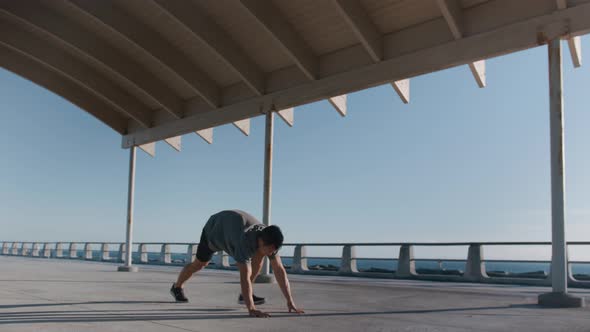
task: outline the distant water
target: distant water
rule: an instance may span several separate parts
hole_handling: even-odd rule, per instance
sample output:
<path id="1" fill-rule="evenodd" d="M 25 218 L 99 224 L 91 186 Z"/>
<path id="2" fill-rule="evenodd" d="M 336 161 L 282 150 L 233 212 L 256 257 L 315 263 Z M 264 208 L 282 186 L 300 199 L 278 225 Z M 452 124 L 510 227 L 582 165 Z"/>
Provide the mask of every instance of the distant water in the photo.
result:
<path id="1" fill-rule="evenodd" d="M 494 271 L 512 273 L 529 273 L 542 271 L 546 274 L 550 273 L 550 263 L 531 263 L 509 262 L 486 262 L 486 270 L 489 272 Z M 375 270 L 386 270 L 393 271 L 397 270 L 397 259 L 361 259 L 357 259 L 357 267 L 360 271 Z M 444 270 L 448 271 L 451 270 L 465 271 L 465 262 L 459 261 L 431 260 L 433 261 L 416 261 L 416 269 Z M 308 266 L 312 267 L 316 266 L 320 267 L 340 267 L 340 258 L 308 258 Z M 590 264 L 572 264 L 572 270 L 573 274 L 582 275 L 590 275 Z M 186 254 L 180 253 L 171 253 L 172 264 L 180 265 L 185 264 Z M 157 264 L 161 254 L 155 252 L 148 252 L 148 262 Z M 291 257 L 281 257 L 284 265 L 290 267 L 293 261 Z M 93 259 L 98 261 L 101 257 L 101 251 L 93 250 Z M 141 254 L 133 252 L 133 261 L 139 263 Z M 118 251 L 111 251 L 110 254 L 111 259 L 116 260 L 118 257 Z M 84 250 L 78 250 L 78 257 L 84 257 Z M 230 264 L 236 264 L 230 256 Z"/>

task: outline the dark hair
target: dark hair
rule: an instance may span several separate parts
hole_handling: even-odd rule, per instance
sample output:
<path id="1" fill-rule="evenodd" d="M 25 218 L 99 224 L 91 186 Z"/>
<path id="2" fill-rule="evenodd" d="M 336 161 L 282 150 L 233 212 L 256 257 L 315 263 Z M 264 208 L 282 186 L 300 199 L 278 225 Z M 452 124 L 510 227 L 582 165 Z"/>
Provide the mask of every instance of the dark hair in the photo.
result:
<path id="1" fill-rule="evenodd" d="M 282 233 L 279 227 L 275 225 L 271 225 L 266 227 L 261 231 L 260 236 L 265 245 L 273 245 L 275 246 L 277 250 L 282 246 L 284 238 Z"/>

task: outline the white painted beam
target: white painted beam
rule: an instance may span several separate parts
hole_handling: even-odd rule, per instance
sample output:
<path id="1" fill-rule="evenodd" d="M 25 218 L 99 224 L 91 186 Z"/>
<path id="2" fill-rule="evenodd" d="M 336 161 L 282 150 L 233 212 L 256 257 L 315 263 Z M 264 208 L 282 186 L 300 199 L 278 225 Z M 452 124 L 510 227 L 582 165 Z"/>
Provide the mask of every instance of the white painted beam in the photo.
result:
<path id="1" fill-rule="evenodd" d="M 581 38 L 580 36 L 575 37 L 567 38 L 568 45 L 572 62 L 575 68 L 581 67 L 582 61 Z M 567 9 L 567 0 L 557 0 L 557 6 L 559 10 Z"/>
<path id="2" fill-rule="evenodd" d="M 262 97 L 255 97 L 237 104 L 231 104 L 215 110 L 194 110 L 195 114 L 180 120 L 171 121 L 149 129 L 136 131 L 124 136 L 122 142 L 123 147 L 160 140 L 167 137 L 189 133 L 198 130 L 209 128 L 260 115 L 266 104 L 271 100 L 275 109 L 285 109 L 329 98 L 335 95 L 345 94 L 408 78 L 472 62 L 481 59 L 494 57 L 539 46 L 540 42 L 567 35 L 576 36 L 590 32 L 590 2 L 549 14 L 531 17 L 497 28 L 491 28 L 483 32 L 458 40 L 450 41 L 403 52 L 385 59 L 378 63 L 327 76 L 315 81 L 295 81 L 291 86 L 268 94 Z M 401 31 L 404 37 L 415 39 L 422 36 L 414 34 L 407 35 Z M 434 24 L 429 27 L 438 31 L 441 25 Z M 425 34 L 434 33 L 426 29 Z M 395 36 L 403 41 L 401 36 Z"/>
<path id="3" fill-rule="evenodd" d="M 405 80 L 396 81 L 392 83 L 391 84 L 394 89 L 397 93 L 401 99 L 403 103 L 408 104 L 410 100 L 410 79 L 403 79 Z"/>
<path id="4" fill-rule="evenodd" d="M 284 17 L 271 1 L 247 0 L 241 0 L 240 2 L 243 6 L 251 15 L 269 34 L 302 71 L 308 78 L 313 80 L 317 78 L 319 65 L 318 60 L 309 47 L 290 25 Z"/>
<path id="5" fill-rule="evenodd" d="M 333 0 L 338 12 L 347 23 L 357 38 L 375 63 L 381 61 L 383 57 L 383 39 L 381 34 L 370 18 L 366 11 L 357 0 Z M 409 103 L 409 79 L 405 79 L 397 82 L 392 82 L 391 84 L 404 103 Z"/>
<path id="6" fill-rule="evenodd" d="M 486 86 L 486 65 L 485 60 L 482 60 L 470 63 L 469 62 L 469 67 L 479 87 L 482 88 Z"/>
<path id="7" fill-rule="evenodd" d="M 165 142 L 174 149 L 179 152 L 181 151 L 181 140 L 182 136 L 174 136 L 176 137 L 172 137 L 164 139 Z"/>
<path id="8" fill-rule="evenodd" d="M 250 119 L 244 119 L 242 120 L 235 121 L 234 120 L 233 125 L 241 131 L 244 135 L 249 136 L 250 132 Z"/>
<path id="9" fill-rule="evenodd" d="M 254 62 L 246 54 L 215 22 L 205 15 L 197 7 L 190 7 L 189 3 L 185 1 L 155 0 L 162 10 L 166 12 L 184 26 L 198 39 L 206 45 L 224 62 L 233 69 L 255 94 L 259 95 L 263 95 L 265 90 L 264 77 L 263 73 Z"/>
<path id="10" fill-rule="evenodd" d="M 81 12 L 86 14 L 88 18 L 102 24 L 105 28 L 114 30 L 121 35 L 129 42 L 138 46 L 163 65 L 173 71 L 177 76 L 183 80 L 204 100 L 212 107 L 218 107 L 221 103 L 221 99 L 220 90 L 214 81 L 198 68 L 172 44 L 163 38 L 155 31 L 150 31 L 150 28 L 140 22 L 117 7 L 116 1 L 110 0 L 93 1 L 79 0 L 69 0 L 72 5 Z"/>
<path id="11" fill-rule="evenodd" d="M 293 127 L 294 123 L 294 108 L 292 107 L 290 108 L 289 108 L 278 111 L 277 112 L 280 118 L 284 120 L 286 124 L 290 127 Z"/>
<path id="12" fill-rule="evenodd" d="M 454 38 L 458 40 L 464 37 L 464 27 L 463 29 L 464 22 L 463 11 L 460 5 L 460 0 L 437 0 L 440 10 L 448 25 Z M 470 70 L 480 88 L 486 87 L 485 64 L 485 60 L 480 60 L 475 62 L 469 63 Z"/>
<path id="13" fill-rule="evenodd" d="M 347 110 L 347 96 L 346 94 L 338 96 L 332 97 L 328 99 L 330 103 L 335 109 L 342 117 L 346 116 Z"/>
<path id="14" fill-rule="evenodd" d="M 156 149 L 156 142 L 151 142 L 153 143 L 149 143 L 137 146 L 140 148 L 140 149 L 152 157 L 155 157 Z"/>
<path id="15" fill-rule="evenodd" d="M 199 136 L 203 139 L 203 140 L 209 144 L 212 144 L 213 142 L 213 138 L 214 128 L 208 128 L 206 129 L 201 130 L 194 132 Z"/>

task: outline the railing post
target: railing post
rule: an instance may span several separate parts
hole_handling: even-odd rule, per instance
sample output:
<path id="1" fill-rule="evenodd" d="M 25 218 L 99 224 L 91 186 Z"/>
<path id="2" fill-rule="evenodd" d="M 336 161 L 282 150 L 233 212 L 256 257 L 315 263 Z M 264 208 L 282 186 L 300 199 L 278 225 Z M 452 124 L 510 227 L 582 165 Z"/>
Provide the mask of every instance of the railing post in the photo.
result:
<path id="1" fill-rule="evenodd" d="M 220 251 L 215 254 L 213 258 L 215 263 L 216 268 L 225 269 L 231 268 L 230 267 L 229 261 L 229 257 L 224 251 Z"/>
<path id="2" fill-rule="evenodd" d="M 39 257 L 40 245 L 39 243 L 33 243 L 32 247 L 31 256 L 34 257 Z"/>
<path id="3" fill-rule="evenodd" d="M 296 245 L 294 249 L 294 255 L 291 270 L 292 273 L 304 273 L 307 271 L 309 271 L 307 263 L 307 253 L 306 246 L 302 245 Z"/>
<path id="4" fill-rule="evenodd" d="M 194 262 L 196 258 L 195 256 L 198 245 L 194 244 L 189 244 L 187 250 L 186 258 L 185 260 L 187 264 L 193 263 Z"/>
<path id="5" fill-rule="evenodd" d="M 414 260 L 413 245 L 402 245 L 399 252 L 398 265 L 396 273 L 396 277 L 406 278 L 416 276 L 415 262 Z"/>
<path id="6" fill-rule="evenodd" d="M 27 256 L 28 254 L 28 248 L 26 246 L 27 243 L 25 243 L 23 242 L 21 246 L 20 255 L 23 256 Z"/>
<path id="7" fill-rule="evenodd" d="M 126 243 L 122 243 L 119 245 L 118 256 L 118 261 L 123 263 L 126 262 Z"/>
<path id="8" fill-rule="evenodd" d="M 84 256 L 85 260 L 93 260 L 93 254 L 92 250 L 91 245 L 90 243 L 86 243 L 84 249 Z"/>
<path id="9" fill-rule="evenodd" d="M 471 244 L 468 250 L 468 254 L 465 271 L 464 278 L 470 281 L 483 281 L 483 279 L 488 278 L 486 271 L 484 259 L 483 254 L 483 247 L 479 244 Z"/>
<path id="10" fill-rule="evenodd" d="M 73 259 L 77 259 L 78 258 L 77 249 L 77 244 L 75 243 L 70 243 L 69 248 L 69 258 Z"/>
<path id="11" fill-rule="evenodd" d="M 63 258 L 63 244 L 60 242 L 59 241 L 56 245 L 55 257 L 58 258 Z"/>
<path id="12" fill-rule="evenodd" d="M 356 252 L 356 247 L 352 245 L 345 245 L 343 248 L 341 260 L 341 265 L 339 271 L 340 274 L 351 274 L 358 273 L 357 267 Z"/>
<path id="13" fill-rule="evenodd" d="M 170 264 L 171 262 L 170 244 L 163 244 L 161 248 L 160 258 L 160 262 L 164 264 Z"/>
<path id="14" fill-rule="evenodd" d="M 144 244 L 139 244 L 140 260 L 141 263 L 149 263 L 149 259 L 147 250 L 147 246 Z"/>
<path id="15" fill-rule="evenodd" d="M 51 256 L 51 251 L 50 244 L 48 243 L 44 243 L 43 250 L 43 257 L 46 258 L 50 258 Z"/>
<path id="16" fill-rule="evenodd" d="M 11 248 L 11 255 L 16 255 L 14 256 L 18 255 L 18 244 L 17 242 L 13 242 Z"/>
<path id="17" fill-rule="evenodd" d="M 8 244 L 7 242 L 3 242 L 2 245 L 2 255 L 8 255 L 9 251 Z"/>
<path id="18" fill-rule="evenodd" d="M 110 259 L 109 245 L 106 243 L 102 243 L 101 248 L 101 260 L 104 261 L 109 261 Z"/>

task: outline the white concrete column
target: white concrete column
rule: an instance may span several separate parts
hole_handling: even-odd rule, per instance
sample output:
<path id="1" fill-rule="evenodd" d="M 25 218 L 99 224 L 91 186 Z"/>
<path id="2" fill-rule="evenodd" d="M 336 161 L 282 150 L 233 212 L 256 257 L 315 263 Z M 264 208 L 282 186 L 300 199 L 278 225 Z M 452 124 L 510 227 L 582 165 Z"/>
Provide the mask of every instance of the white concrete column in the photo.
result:
<path id="1" fill-rule="evenodd" d="M 149 261 L 148 253 L 147 249 L 147 245 L 143 244 L 140 244 L 139 246 L 140 258 L 140 262 L 143 263 L 148 263 Z"/>
<path id="2" fill-rule="evenodd" d="M 291 272 L 296 273 L 303 273 L 307 271 L 309 271 L 307 263 L 307 253 L 306 246 L 302 245 L 296 245 L 294 249 L 294 254 L 292 266 L 291 268 Z"/>
<path id="3" fill-rule="evenodd" d="M 412 245 L 402 245 L 399 252 L 398 265 L 396 273 L 396 277 L 406 278 L 411 277 L 416 275 L 415 262 L 414 260 L 413 247 Z"/>
<path id="4" fill-rule="evenodd" d="M 34 257 L 38 257 L 39 255 L 40 248 L 40 244 L 38 243 L 33 243 L 32 245 L 31 256 Z"/>
<path id="5" fill-rule="evenodd" d="M 28 252 L 27 243 L 22 243 L 20 254 L 22 256 L 27 256 L 28 254 Z"/>
<path id="6" fill-rule="evenodd" d="M 50 258 L 51 256 L 51 251 L 50 244 L 48 243 L 44 243 L 43 252 L 43 257 L 46 258 Z"/>
<path id="7" fill-rule="evenodd" d="M 109 245 L 105 243 L 104 242 L 101 246 L 101 260 L 104 261 L 109 261 L 110 259 Z"/>
<path id="8" fill-rule="evenodd" d="M 195 256 L 198 245 L 194 244 L 189 244 L 191 245 L 188 245 L 185 262 L 188 264 L 193 263 L 196 258 Z"/>
<path id="9" fill-rule="evenodd" d="M 170 245 L 168 244 L 163 244 L 161 247 L 160 258 L 160 262 L 164 264 L 170 264 L 171 262 L 171 256 Z"/>
<path id="10" fill-rule="evenodd" d="M 77 253 L 77 244 L 75 243 L 70 243 L 69 250 L 69 258 L 75 259 L 78 258 Z"/>
<path id="11" fill-rule="evenodd" d="M 228 254 L 223 251 L 218 251 L 213 258 L 215 263 L 216 268 L 222 269 L 226 269 L 230 268 L 229 258 Z"/>
<path id="12" fill-rule="evenodd" d="M 7 242 L 3 242 L 2 245 L 2 255 L 8 255 L 9 251 L 9 247 Z"/>
<path id="13" fill-rule="evenodd" d="M 126 257 L 124 266 L 118 266 L 118 271 L 129 272 L 136 272 L 139 270 L 132 265 L 132 253 L 133 243 L 132 239 L 133 231 L 133 216 L 134 200 L 135 178 L 136 147 L 135 145 L 130 148 L 129 174 L 128 193 L 127 218 L 126 239 L 126 248 L 129 248 L 126 252 Z"/>
<path id="14" fill-rule="evenodd" d="M 57 242 L 59 243 L 56 243 L 55 252 L 55 258 L 62 258 L 63 256 L 63 244 L 61 242 Z"/>
<path id="15" fill-rule="evenodd" d="M 11 248 L 11 255 L 16 255 L 14 256 L 18 255 L 18 244 L 17 242 L 13 242 Z"/>
<path id="16" fill-rule="evenodd" d="M 557 38 L 549 42 L 548 49 L 549 64 L 550 130 L 551 187 L 552 222 L 552 260 L 551 265 L 552 293 L 543 294 L 539 296 L 539 304 L 554 307 L 579 307 L 584 305 L 584 299 L 567 294 L 567 248 L 565 232 L 565 174 L 564 141 L 564 120 L 562 62 L 561 40 Z"/>
<path id="17" fill-rule="evenodd" d="M 356 255 L 356 247 L 351 245 L 345 245 L 343 248 L 341 260 L 341 265 L 339 271 L 340 274 L 344 274 L 348 275 L 351 274 L 358 273 Z"/>
<path id="18" fill-rule="evenodd" d="M 488 277 L 485 266 L 483 255 L 483 247 L 479 244 L 473 244 L 469 246 L 464 278 L 470 281 L 481 281 Z"/>
<path id="19" fill-rule="evenodd" d="M 93 255 L 92 248 L 90 243 L 86 243 L 84 247 L 84 258 L 87 260 L 93 260 Z"/>
<path id="20" fill-rule="evenodd" d="M 269 110 L 266 114 L 265 132 L 264 175 L 263 200 L 263 221 L 264 225 L 269 226 L 271 223 L 271 212 L 272 190 L 272 172 L 273 150 L 274 126 L 274 112 Z M 270 283 L 274 282 L 274 278 L 270 273 L 269 261 L 264 257 L 262 271 L 255 281 L 258 283 Z"/>
<path id="21" fill-rule="evenodd" d="M 124 263 L 126 260 L 126 245 L 125 243 L 121 243 L 119 246 L 118 255 L 118 259 L 119 261 Z"/>

